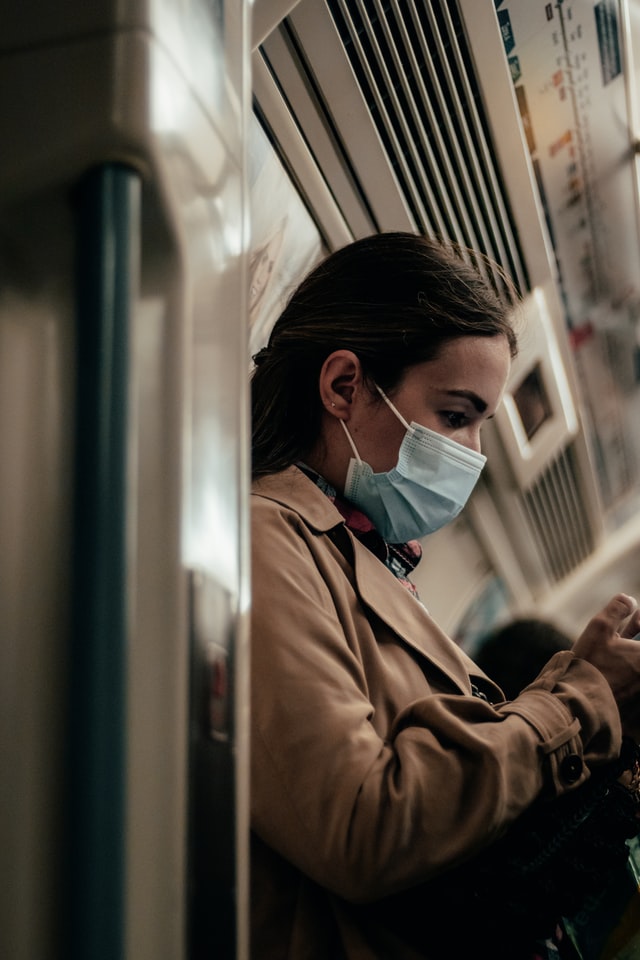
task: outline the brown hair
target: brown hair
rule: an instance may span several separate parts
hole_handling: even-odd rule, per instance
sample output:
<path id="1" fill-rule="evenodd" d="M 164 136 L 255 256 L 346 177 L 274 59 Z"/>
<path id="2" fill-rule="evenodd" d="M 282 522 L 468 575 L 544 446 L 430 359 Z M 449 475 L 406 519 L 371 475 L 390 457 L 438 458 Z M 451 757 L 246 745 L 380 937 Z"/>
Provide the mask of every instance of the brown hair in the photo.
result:
<path id="1" fill-rule="evenodd" d="M 254 358 L 256 365 L 252 378 L 252 470 L 254 477 L 276 472 L 304 458 L 318 438 L 321 422 L 321 407 L 318 385 L 319 373 L 326 357 L 338 348 L 353 351 L 359 358 L 366 378 L 388 392 L 398 385 L 407 368 L 436 358 L 441 347 L 450 340 L 466 336 L 506 337 L 513 357 L 517 353 L 517 339 L 509 316 L 513 305 L 499 296 L 463 256 L 449 245 L 409 233 L 378 233 L 354 242 L 328 256 L 298 286 L 274 326 L 268 344 Z M 504 278 L 505 286 L 514 298 L 513 286 Z"/>

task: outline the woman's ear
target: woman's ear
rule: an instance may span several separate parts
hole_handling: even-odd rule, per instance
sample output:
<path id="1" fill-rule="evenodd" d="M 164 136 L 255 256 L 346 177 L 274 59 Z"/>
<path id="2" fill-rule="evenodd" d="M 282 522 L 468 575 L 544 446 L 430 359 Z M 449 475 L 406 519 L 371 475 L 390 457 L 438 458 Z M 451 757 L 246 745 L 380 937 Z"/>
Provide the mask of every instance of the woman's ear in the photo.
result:
<path id="1" fill-rule="evenodd" d="M 346 350 L 337 350 L 330 354 L 323 363 L 320 373 L 319 382 L 320 397 L 323 405 L 328 412 L 340 419 L 348 420 L 350 416 L 350 409 L 357 391 L 362 385 L 363 380 L 361 362 L 354 352 Z"/>

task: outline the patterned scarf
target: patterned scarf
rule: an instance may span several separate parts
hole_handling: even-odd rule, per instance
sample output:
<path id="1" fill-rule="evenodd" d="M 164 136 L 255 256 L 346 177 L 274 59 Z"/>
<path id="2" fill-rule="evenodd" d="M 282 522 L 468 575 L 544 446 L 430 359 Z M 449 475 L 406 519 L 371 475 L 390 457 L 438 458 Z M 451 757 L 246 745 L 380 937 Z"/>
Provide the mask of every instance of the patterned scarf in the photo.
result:
<path id="1" fill-rule="evenodd" d="M 410 573 L 415 569 L 422 556 L 422 547 L 416 539 L 403 543 L 389 543 L 384 540 L 368 517 L 351 503 L 340 496 L 326 480 L 306 465 L 300 463 L 296 465 L 328 496 L 343 517 L 346 526 L 360 542 L 385 564 L 394 575 L 411 594 L 418 598 L 417 589 L 409 578 Z"/>

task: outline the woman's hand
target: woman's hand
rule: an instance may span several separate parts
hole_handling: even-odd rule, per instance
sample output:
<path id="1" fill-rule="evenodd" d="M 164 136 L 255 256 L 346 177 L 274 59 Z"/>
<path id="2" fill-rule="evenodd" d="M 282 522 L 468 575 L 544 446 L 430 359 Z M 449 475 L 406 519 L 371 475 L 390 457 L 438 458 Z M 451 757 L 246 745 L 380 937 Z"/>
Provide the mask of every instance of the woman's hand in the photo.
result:
<path id="1" fill-rule="evenodd" d="M 573 646 L 574 654 L 596 666 L 608 681 L 619 708 L 624 732 L 638 742 L 640 741 L 640 641 L 633 638 L 640 633 L 640 610 L 635 599 L 624 594 L 617 594 L 589 623 Z"/>

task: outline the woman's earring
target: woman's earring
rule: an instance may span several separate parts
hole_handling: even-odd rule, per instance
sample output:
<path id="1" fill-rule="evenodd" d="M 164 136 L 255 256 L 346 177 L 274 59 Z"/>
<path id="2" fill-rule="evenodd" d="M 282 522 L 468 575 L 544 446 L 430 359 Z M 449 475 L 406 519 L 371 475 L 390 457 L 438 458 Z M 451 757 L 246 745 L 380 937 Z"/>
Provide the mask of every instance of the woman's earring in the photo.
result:
<path id="1" fill-rule="evenodd" d="M 331 406 L 334 407 L 336 406 L 335 402 L 331 402 Z"/>

